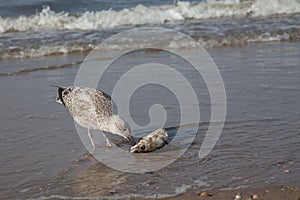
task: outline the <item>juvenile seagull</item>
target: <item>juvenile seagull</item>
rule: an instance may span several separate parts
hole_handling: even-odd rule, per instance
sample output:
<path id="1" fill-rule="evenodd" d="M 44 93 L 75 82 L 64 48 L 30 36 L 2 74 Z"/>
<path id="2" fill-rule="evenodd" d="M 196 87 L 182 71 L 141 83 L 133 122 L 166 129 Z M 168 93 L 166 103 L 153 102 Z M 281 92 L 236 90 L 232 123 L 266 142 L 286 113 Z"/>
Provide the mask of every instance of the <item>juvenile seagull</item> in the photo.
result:
<path id="1" fill-rule="evenodd" d="M 135 144 L 134 140 L 131 134 L 131 130 L 125 121 L 120 117 L 112 113 L 112 102 L 111 97 L 107 94 L 99 90 L 93 88 L 83 87 L 78 87 L 68 86 L 70 87 L 54 86 L 58 88 L 58 96 L 56 97 L 56 101 L 62 104 L 67 108 L 74 119 L 79 125 L 88 129 L 88 135 L 91 141 L 93 148 L 95 148 L 95 144 L 92 136 L 90 132 L 90 129 L 103 131 L 107 146 L 111 146 L 115 145 L 105 136 L 104 132 L 109 132 L 123 137 L 129 141 L 133 145 Z"/>

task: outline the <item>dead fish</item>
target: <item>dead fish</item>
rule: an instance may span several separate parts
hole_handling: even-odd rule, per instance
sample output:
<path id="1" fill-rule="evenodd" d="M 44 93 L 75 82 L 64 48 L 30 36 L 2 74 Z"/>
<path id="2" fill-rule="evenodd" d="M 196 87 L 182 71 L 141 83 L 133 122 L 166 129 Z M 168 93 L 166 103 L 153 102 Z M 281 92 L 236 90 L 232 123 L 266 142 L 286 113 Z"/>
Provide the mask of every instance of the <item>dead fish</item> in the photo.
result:
<path id="1" fill-rule="evenodd" d="M 159 129 L 155 131 L 142 138 L 137 144 L 131 147 L 131 153 L 142 153 L 151 152 L 159 149 L 167 144 L 168 144 L 169 140 L 167 131 L 164 129 Z"/>

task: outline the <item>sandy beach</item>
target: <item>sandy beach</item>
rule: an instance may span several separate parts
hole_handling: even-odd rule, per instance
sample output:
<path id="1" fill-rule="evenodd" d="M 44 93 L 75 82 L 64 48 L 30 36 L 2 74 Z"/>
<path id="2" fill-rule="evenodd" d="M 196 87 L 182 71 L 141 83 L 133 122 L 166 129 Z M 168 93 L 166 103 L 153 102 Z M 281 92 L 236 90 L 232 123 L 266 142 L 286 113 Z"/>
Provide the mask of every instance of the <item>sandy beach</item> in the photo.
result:
<path id="1" fill-rule="evenodd" d="M 178 200 L 189 199 L 193 200 L 200 199 L 223 200 L 230 200 L 235 199 L 235 196 L 239 194 L 239 192 L 242 197 L 242 199 L 248 199 L 246 200 L 255 199 L 273 200 L 290 199 L 299 199 L 299 189 L 300 188 L 283 185 L 281 186 L 273 187 L 269 188 L 251 189 L 239 189 L 227 191 L 213 191 L 201 192 L 198 194 L 185 194 L 172 198 L 164 198 L 167 199 L 174 199 Z M 204 195 L 208 193 L 208 196 Z"/>

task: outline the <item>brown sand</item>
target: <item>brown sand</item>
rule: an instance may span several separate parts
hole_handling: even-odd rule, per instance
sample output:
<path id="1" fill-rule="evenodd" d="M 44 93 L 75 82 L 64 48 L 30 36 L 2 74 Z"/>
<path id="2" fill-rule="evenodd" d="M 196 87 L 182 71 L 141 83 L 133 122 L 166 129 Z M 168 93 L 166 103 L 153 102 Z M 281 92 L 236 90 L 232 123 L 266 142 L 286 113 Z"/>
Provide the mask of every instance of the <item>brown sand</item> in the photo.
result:
<path id="1" fill-rule="evenodd" d="M 186 193 L 178 196 L 169 198 L 165 198 L 165 200 L 197 200 L 195 199 L 204 200 L 234 200 L 236 195 L 239 193 L 242 195 L 242 200 L 248 200 L 252 199 L 265 200 L 300 200 L 300 188 L 298 187 L 294 187 L 283 185 L 282 186 L 278 186 L 270 188 L 252 189 L 227 190 L 209 191 L 199 191 L 199 193 L 194 194 L 190 194 Z M 202 193 L 210 194 L 206 195 L 200 196 L 201 192 Z M 256 196 L 258 198 L 255 198 L 255 194 Z"/>

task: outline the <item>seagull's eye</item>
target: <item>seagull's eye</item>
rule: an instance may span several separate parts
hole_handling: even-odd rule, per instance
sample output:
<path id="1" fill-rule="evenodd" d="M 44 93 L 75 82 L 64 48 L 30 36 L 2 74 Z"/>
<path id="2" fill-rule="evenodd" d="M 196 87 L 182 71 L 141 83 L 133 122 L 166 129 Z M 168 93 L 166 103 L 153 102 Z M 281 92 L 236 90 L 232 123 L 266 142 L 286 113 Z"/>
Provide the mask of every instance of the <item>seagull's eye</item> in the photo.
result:
<path id="1" fill-rule="evenodd" d="M 66 95 L 70 92 L 67 90 L 63 92 L 63 95 Z"/>
<path id="2" fill-rule="evenodd" d="M 146 146 L 145 148 L 145 145 L 143 145 L 139 148 L 141 148 L 141 150 L 145 150 Z"/>

